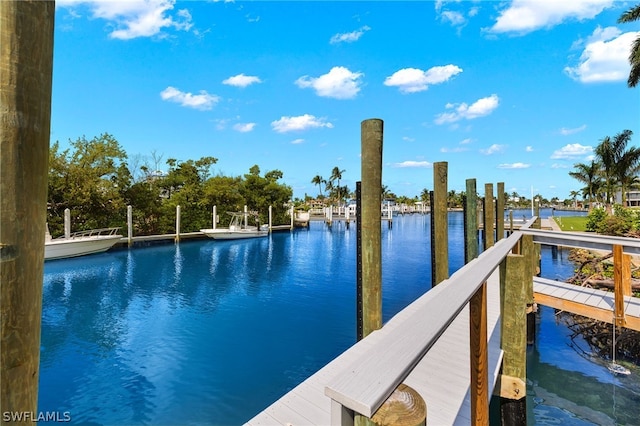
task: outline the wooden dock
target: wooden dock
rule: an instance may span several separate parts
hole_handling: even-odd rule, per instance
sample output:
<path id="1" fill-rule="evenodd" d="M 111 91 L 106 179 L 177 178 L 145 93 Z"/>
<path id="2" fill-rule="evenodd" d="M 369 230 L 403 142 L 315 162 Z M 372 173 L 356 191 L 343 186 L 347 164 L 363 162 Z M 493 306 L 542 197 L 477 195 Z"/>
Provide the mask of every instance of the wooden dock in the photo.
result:
<path id="1" fill-rule="evenodd" d="M 358 342 L 246 423 L 252 425 L 352 425 L 354 412 L 370 418 L 400 382 L 410 386 L 424 399 L 427 407 L 427 424 L 466 425 L 473 423 L 473 401 L 479 401 L 470 371 L 478 367 L 470 353 L 473 346 L 470 337 L 472 319 L 468 302 L 482 283 L 486 281 L 487 355 L 485 369 L 490 390 L 503 396 L 523 385 L 511 383 L 512 377 L 499 376 L 505 352 L 501 348 L 500 267 L 524 235 L 530 235 L 535 243 L 560 246 L 619 251 L 618 260 L 629 254 L 640 255 L 640 240 L 634 239 L 530 229 L 528 223 L 508 238 L 500 241 L 397 314 L 382 327 Z M 640 330 L 640 298 L 583 287 L 533 276 L 533 296 L 536 303 L 610 322 L 616 321 L 625 327 Z"/>
<path id="2" fill-rule="evenodd" d="M 534 299 L 537 303 L 557 309 L 595 319 L 604 322 L 613 323 L 615 307 L 615 294 L 608 291 L 578 286 L 573 284 L 536 277 L 534 277 Z M 625 327 L 633 330 L 640 331 L 640 298 L 628 296 L 623 296 Z"/>
<path id="3" fill-rule="evenodd" d="M 428 317 L 433 314 L 432 302 L 444 288 L 444 283 L 428 292 L 388 321 L 384 326 L 351 347 L 328 364 L 246 423 L 250 425 L 331 425 L 331 398 L 325 394 L 326 386 L 338 379 L 341 373 L 353 363 L 370 353 L 380 353 L 389 347 L 389 341 L 394 339 L 396 348 L 402 338 L 401 330 L 420 324 L 428 330 Z M 403 382 L 420 393 L 427 405 L 429 424 L 470 425 L 469 310 L 467 305 L 461 312 Z M 494 272 L 488 281 L 488 308 L 487 312 L 490 383 L 491 389 L 495 386 L 502 357 L 500 346 L 499 318 L 500 314 L 498 273 Z M 385 369 L 393 369 L 393 365 L 380 365 L 379 374 L 384 374 Z"/>

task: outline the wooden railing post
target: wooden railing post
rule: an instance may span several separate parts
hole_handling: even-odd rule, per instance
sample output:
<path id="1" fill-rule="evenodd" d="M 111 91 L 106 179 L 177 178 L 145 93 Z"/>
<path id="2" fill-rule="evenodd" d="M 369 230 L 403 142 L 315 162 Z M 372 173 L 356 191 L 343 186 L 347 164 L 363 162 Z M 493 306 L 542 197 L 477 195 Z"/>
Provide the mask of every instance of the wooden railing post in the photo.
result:
<path id="1" fill-rule="evenodd" d="M 470 362 L 471 384 L 470 388 L 471 410 L 471 425 L 489 425 L 489 403 L 490 397 L 488 379 L 488 367 L 487 324 L 487 285 L 485 281 L 471 299 L 469 304 L 470 312 Z"/>
<path id="2" fill-rule="evenodd" d="M 631 280 L 630 257 L 629 255 L 623 253 L 623 247 L 620 245 L 613 245 L 614 287 L 614 314 L 615 324 L 618 326 L 624 326 L 626 323 L 624 308 L 624 296 L 631 296 Z"/>
<path id="3" fill-rule="evenodd" d="M 530 345 L 534 344 L 535 340 L 535 317 L 536 307 L 534 302 L 533 287 L 533 277 L 537 267 L 536 250 L 532 235 L 523 235 L 520 241 L 520 245 L 521 249 L 520 254 L 522 254 L 524 258 L 524 279 L 523 284 L 525 288 L 526 299 L 527 325 L 527 344 Z"/>
<path id="4" fill-rule="evenodd" d="M 500 265 L 501 320 L 501 346 L 504 353 L 502 371 L 498 389 L 501 400 L 501 421 L 503 425 L 526 425 L 526 319 L 526 293 L 524 284 L 525 258 L 521 255 L 509 254 Z"/>
<path id="5" fill-rule="evenodd" d="M 469 304 L 470 310 L 470 370 L 471 384 L 470 388 L 471 408 L 471 425 L 489 425 L 489 411 L 488 358 L 487 335 L 487 299 L 486 282 L 482 285 L 471 299 Z M 477 225 L 477 196 L 475 179 L 466 179 L 466 193 L 464 207 L 465 262 L 469 262 L 478 256 Z"/>

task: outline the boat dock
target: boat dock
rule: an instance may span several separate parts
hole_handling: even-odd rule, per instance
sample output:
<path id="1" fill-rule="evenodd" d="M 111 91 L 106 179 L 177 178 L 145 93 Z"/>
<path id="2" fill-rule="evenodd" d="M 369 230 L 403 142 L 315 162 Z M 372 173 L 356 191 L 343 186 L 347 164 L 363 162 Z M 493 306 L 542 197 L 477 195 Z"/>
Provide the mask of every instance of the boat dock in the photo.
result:
<path id="1" fill-rule="evenodd" d="M 356 412 L 370 418 L 401 382 L 416 391 L 427 405 L 427 424 L 472 425 L 482 412 L 482 401 L 493 395 L 520 397 L 526 392 L 525 382 L 504 372 L 506 352 L 512 350 L 501 346 L 505 332 L 514 333 L 514 328 L 502 324 L 505 312 L 501 312 L 501 285 L 506 293 L 511 277 L 508 265 L 514 257 L 523 259 L 523 255 L 515 255 L 511 250 L 522 251 L 525 237 L 535 244 L 614 251 L 614 264 L 624 271 L 631 255 L 640 255 L 640 240 L 627 238 L 531 229 L 529 223 L 500 241 L 390 319 L 382 328 L 365 337 L 246 423 L 250 425 L 294 425 L 299 424 L 330 425 L 351 425 Z M 537 277 L 530 277 L 532 302 L 605 321 L 640 331 L 640 298 L 631 296 L 630 277 L 616 275 L 616 292 L 597 290 Z M 486 323 L 486 341 L 474 342 L 469 338 Z M 486 292 L 482 309 L 478 309 L 475 298 L 484 285 Z M 485 312 L 486 318 L 478 317 L 477 311 Z M 526 343 L 522 334 L 521 347 L 522 352 Z M 485 390 L 480 383 L 486 379 Z"/>

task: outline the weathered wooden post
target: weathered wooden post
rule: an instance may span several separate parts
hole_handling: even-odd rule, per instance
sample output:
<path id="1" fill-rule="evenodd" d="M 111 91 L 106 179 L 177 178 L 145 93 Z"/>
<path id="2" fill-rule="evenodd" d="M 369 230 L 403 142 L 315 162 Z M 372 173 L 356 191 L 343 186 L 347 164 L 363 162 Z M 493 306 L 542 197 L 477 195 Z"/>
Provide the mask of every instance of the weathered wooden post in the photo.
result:
<path id="1" fill-rule="evenodd" d="M 615 325 L 620 326 L 624 326 L 626 323 L 624 308 L 624 296 L 631 296 L 631 268 L 630 255 L 623 253 L 623 247 L 620 245 L 613 245 L 614 286 L 614 309 Z"/>
<path id="2" fill-rule="evenodd" d="M 509 254 L 500 266 L 501 318 L 501 346 L 504 352 L 503 359 L 502 371 L 499 383 L 499 392 L 501 399 L 501 421 L 503 425 L 526 425 L 526 289 L 523 284 L 526 259 L 521 255 Z"/>
<path id="3" fill-rule="evenodd" d="M 128 204 L 127 209 L 127 243 L 130 248 L 133 244 L 133 225 L 132 210 L 132 206 Z"/>
<path id="4" fill-rule="evenodd" d="M 46 231 L 46 209 L 50 127 L 53 48 L 55 3 L 40 1 L 0 1 L 0 218 L 0 325 L 0 406 L 3 413 L 37 413 L 42 305 L 44 239 Z"/>
<path id="5" fill-rule="evenodd" d="M 270 205 L 268 209 L 268 215 L 269 229 L 271 232 L 272 228 L 272 206 Z"/>
<path id="6" fill-rule="evenodd" d="M 431 225 L 431 246 L 432 268 L 432 286 L 436 285 L 449 277 L 448 248 L 448 209 L 447 204 L 448 162 L 436 162 L 433 164 L 434 180 L 434 190 L 432 194 Z"/>
<path id="7" fill-rule="evenodd" d="M 494 245 L 494 207 L 493 184 L 485 184 L 485 193 L 483 209 L 483 244 L 484 250 L 486 250 Z"/>
<path id="8" fill-rule="evenodd" d="M 497 182 L 496 206 L 495 204 L 496 212 L 495 214 L 496 218 L 496 235 L 495 240 L 496 242 L 503 238 L 504 238 L 504 209 L 505 205 L 504 186 L 504 182 Z"/>
<path id="9" fill-rule="evenodd" d="M 489 425 L 489 404 L 490 398 L 488 380 L 487 314 L 487 298 L 486 283 L 483 283 L 471 299 L 469 304 L 470 314 L 470 370 L 471 384 L 470 388 L 471 410 L 471 425 Z M 465 264 L 478 257 L 477 222 L 477 195 L 475 179 L 466 179 L 466 194 L 464 204 Z"/>
<path id="10" fill-rule="evenodd" d="M 212 229 L 216 229 L 217 225 L 218 218 L 217 215 L 217 207 L 215 204 L 212 209 Z"/>
<path id="11" fill-rule="evenodd" d="M 466 179 L 466 194 L 463 208 L 464 210 L 464 227 L 465 249 L 465 263 L 467 263 L 478 256 L 478 247 L 477 232 L 478 228 L 477 213 L 477 198 L 476 179 Z"/>
<path id="12" fill-rule="evenodd" d="M 294 228 L 294 206 L 292 205 L 290 209 L 290 230 L 293 230 Z"/>
<path id="13" fill-rule="evenodd" d="M 180 224 L 181 214 L 180 205 L 176 205 L 176 227 L 175 242 L 178 243 L 180 242 Z"/>
<path id="14" fill-rule="evenodd" d="M 537 254 L 535 245 L 533 241 L 533 236 L 529 235 L 522 235 L 520 242 L 520 254 L 522 254 L 525 260 L 524 265 L 524 280 L 523 284 L 525 288 L 526 299 L 527 343 L 529 345 L 533 345 L 535 341 L 535 320 L 536 306 L 534 301 L 533 288 L 533 277 L 537 269 Z"/>
<path id="15" fill-rule="evenodd" d="M 64 211 L 64 237 L 69 238 L 71 234 L 71 224 L 70 209 L 66 208 Z"/>
<path id="16" fill-rule="evenodd" d="M 360 222 L 362 249 L 362 325 L 364 337 L 382 326 L 382 297 L 381 250 L 381 233 L 380 214 L 382 177 L 383 121 L 379 119 L 362 120 L 361 127 L 361 148 L 362 152 L 361 161 L 361 205 Z"/>

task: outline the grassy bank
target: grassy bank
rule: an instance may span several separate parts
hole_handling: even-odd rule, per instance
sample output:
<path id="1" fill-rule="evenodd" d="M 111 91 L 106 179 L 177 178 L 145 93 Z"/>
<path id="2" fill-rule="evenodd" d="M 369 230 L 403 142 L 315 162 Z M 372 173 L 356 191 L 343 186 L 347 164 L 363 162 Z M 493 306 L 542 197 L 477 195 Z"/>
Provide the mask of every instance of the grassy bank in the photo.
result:
<path id="1" fill-rule="evenodd" d="M 565 217 L 557 217 L 553 218 L 561 229 L 564 231 L 586 231 L 586 225 L 588 218 L 585 216 L 567 216 Z"/>

